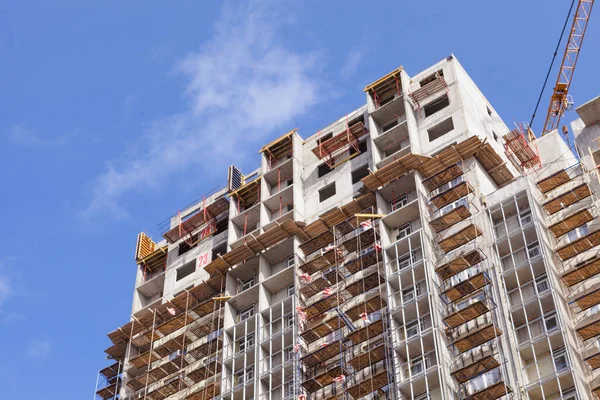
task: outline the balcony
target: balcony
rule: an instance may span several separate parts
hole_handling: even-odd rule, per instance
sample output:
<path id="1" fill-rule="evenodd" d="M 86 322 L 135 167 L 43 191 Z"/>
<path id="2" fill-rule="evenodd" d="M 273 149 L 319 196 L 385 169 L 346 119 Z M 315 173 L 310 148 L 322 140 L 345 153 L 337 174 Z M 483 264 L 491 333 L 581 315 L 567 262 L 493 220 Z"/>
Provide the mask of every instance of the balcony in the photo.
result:
<path id="1" fill-rule="evenodd" d="M 381 128 L 385 130 L 374 138 L 374 142 L 377 147 L 381 160 L 377 165 L 377 168 L 381 168 L 396 159 L 400 158 L 404 155 L 410 153 L 410 142 L 408 132 L 408 125 L 406 119 L 399 120 L 396 118 L 387 123 Z"/>

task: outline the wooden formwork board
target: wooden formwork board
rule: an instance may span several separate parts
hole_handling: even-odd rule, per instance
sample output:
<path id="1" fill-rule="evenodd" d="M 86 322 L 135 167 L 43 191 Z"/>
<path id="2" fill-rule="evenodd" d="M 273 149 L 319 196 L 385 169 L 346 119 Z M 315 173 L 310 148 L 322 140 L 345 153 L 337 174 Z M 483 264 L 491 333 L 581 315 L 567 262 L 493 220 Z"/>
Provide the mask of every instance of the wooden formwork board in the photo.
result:
<path id="1" fill-rule="evenodd" d="M 185 397 L 185 400 L 209 400 L 219 395 L 220 393 L 220 382 L 216 381 L 217 382 L 212 382 L 207 384 L 201 388 L 194 390 L 192 393 Z"/>
<path id="2" fill-rule="evenodd" d="M 181 222 L 181 224 L 172 228 L 163 234 L 163 236 L 170 244 L 174 243 L 205 225 L 211 220 L 215 218 L 229 209 L 229 202 L 226 198 L 221 197 L 204 208 L 197 211 L 189 218 Z"/>
<path id="3" fill-rule="evenodd" d="M 307 393 L 312 393 L 325 387 L 330 384 L 334 382 L 334 379 L 342 375 L 347 375 L 348 371 L 344 368 L 338 365 L 322 373 L 304 381 L 301 385 L 309 392 Z"/>
<path id="4" fill-rule="evenodd" d="M 600 303 L 600 288 L 594 288 L 596 289 L 590 290 L 574 299 L 573 301 L 579 306 L 580 310 L 586 310 Z"/>
<path id="5" fill-rule="evenodd" d="M 364 313 L 370 314 L 383 308 L 387 306 L 387 303 L 384 297 L 379 294 L 370 297 L 345 311 L 345 314 L 349 317 L 351 321 L 355 321 L 359 319 L 361 314 Z"/>
<path id="6" fill-rule="evenodd" d="M 316 301 L 305 307 L 303 310 L 306 314 L 309 320 L 316 317 L 321 314 L 343 303 L 346 299 L 342 293 L 336 293 L 320 299 Z"/>
<path id="7" fill-rule="evenodd" d="M 373 265 L 374 265 L 378 262 L 380 258 L 376 250 L 373 247 L 370 251 L 344 264 L 344 268 L 352 274 L 354 274 Z"/>
<path id="8" fill-rule="evenodd" d="M 359 235 L 348 239 L 342 243 L 341 247 L 345 249 L 349 254 L 358 250 L 363 250 L 367 248 L 373 244 L 375 240 L 375 232 L 372 228 L 365 231 L 361 231 Z"/>
<path id="9" fill-rule="evenodd" d="M 274 226 L 265 232 L 256 237 L 249 235 L 245 244 L 226 253 L 226 254 L 215 259 L 203 268 L 212 276 L 221 273 L 225 273 L 228 269 L 268 249 L 274 245 L 297 234 L 303 240 L 308 239 L 303 231 L 304 223 L 291 220 L 287 220 L 281 223 L 276 222 Z"/>
<path id="10" fill-rule="evenodd" d="M 384 282 L 384 278 L 380 275 L 378 271 L 376 271 L 347 286 L 343 289 L 352 295 L 352 297 L 355 297 L 374 288 L 378 286 Z"/>
<path id="11" fill-rule="evenodd" d="M 576 327 L 576 332 L 580 337 L 584 341 L 595 337 L 600 335 L 600 317 L 590 322 L 584 324 L 580 327 Z"/>

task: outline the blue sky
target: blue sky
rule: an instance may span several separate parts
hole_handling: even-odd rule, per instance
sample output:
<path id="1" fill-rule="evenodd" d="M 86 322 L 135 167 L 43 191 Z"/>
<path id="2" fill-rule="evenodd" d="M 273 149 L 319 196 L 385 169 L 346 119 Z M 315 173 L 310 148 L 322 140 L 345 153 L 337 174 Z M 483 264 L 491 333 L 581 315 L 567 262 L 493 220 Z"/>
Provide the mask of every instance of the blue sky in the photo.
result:
<path id="1" fill-rule="evenodd" d="M 352 1 L 257 1 L 250 3 L 207 1 L 153 2 L 88 2 L 52 1 L 23 1 L 0 5 L 0 150 L 0 211 L 5 228 L 0 231 L 0 385 L 3 397 L 29 400 L 91 398 L 98 369 L 107 365 L 103 351 L 110 344 L 105 334 L 127 321 L 136 267 L 133 257 L 136 235 L 141 229 L 159 238 L 158 224 L 189 203 L 226 182 L 226 166 L 235 163 L 247 171 L 256 168 L 260 146 L 296 126 L 304 138 L 365 102 L 362 87 L 402 64 L 410 75 L 454 53 L 508 125 L 530 117 L 570 1 L 448 1 L 412 2 L 380 1 L 374 6 Z M 577 105 L 600 94 L 597 65 L 600 61 L 600 20 L 592 18 L 571 91 Z M 535 126 L 538 132 L 548 101 L 549 91 L 543 99 Z"/>

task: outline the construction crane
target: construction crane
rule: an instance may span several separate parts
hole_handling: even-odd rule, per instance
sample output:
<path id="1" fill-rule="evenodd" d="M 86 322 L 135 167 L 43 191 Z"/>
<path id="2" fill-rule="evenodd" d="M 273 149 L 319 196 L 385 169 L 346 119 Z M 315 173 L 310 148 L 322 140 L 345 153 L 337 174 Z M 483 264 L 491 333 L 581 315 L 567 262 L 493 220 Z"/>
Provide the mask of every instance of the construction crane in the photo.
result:
<path id="1" fill-rule="evenodd" d="M 568 94 L 569 90 L 588 23 L 594 0 L 579 0 L 572 23 L 571 29 L 557 79 L 550 101 L 550 103 L 542 132 L 542 136 L 558 128 L 561 119 L 565 111 L 570 109 L 573 104 L 572 97 Z M 529 139 L 535 140 L 531 133 Z"/>

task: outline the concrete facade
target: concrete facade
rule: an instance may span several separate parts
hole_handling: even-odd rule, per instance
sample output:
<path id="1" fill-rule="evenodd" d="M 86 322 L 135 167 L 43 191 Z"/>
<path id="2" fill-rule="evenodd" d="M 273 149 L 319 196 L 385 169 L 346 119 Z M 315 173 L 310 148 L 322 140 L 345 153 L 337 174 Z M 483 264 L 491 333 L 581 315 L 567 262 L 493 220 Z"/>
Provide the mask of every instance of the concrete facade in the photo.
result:
<path id="1" fill-rule="evenodd" d="M 572 124 L 580 160 L 555 131 L 526 146 L 509 145 L 511 132 L 456 59 L 452 56 L 411 77 L 400 68 L 366 88 L 366 104 L 304 140 L 294 130 L 261 149 L 261 165 L 241 183 L 218 191 L 172 218 L 164 239 L 156 243 L 138 238 L 138 268 L 131 321 L 108 335 L 113 345 L 105 351 L 114 363 L 100 371 L 96 398 L 145 399 L 384 399 L 592 399 L 598 384 L 595 369 L 600 363 L 596 339 L 600 333 L 598 279 L 596 228 L 600 124 L 599 98 L 578 108 L 581 119 Z"/>

